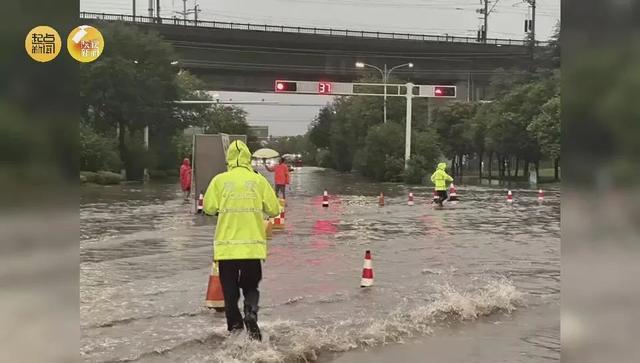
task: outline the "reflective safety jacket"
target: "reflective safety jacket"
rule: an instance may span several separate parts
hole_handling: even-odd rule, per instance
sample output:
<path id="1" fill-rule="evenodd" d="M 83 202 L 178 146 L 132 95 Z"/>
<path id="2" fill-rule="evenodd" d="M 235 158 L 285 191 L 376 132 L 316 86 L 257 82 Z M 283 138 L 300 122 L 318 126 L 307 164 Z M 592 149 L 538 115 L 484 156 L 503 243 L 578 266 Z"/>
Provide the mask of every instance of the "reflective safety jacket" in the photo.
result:
<path id="1" fill-rule="evenodd" d="M 242 141 L 236 140 L 230 144 L 226 156 L 228 171 L 215 176 L 210 183 L 204 195 L 203 207 L 204 213 L 211 215 L 218 213 L 218 218 L 214 241 L 214 260 L 253 259 L 266 259 L 267 253 L 266 236 L 263 213 L 271 217 L 275 217 L 279 215 L 281 207 L 275 193 L 267 180 L 261 175 L 254 172 L 251 166 L 251 155 L 249 149 Z"/>
<path id="2" fill-rule="evenodd" d="M 435 172 L 431 175 L 431 180 L 435 185 L 435 190 L 438 191 L 447 190 L 446 183 L 448 182 L 452 182 L 454 179 L 445 172 L 446 167 L 446 163 L 439 163 Z"/>

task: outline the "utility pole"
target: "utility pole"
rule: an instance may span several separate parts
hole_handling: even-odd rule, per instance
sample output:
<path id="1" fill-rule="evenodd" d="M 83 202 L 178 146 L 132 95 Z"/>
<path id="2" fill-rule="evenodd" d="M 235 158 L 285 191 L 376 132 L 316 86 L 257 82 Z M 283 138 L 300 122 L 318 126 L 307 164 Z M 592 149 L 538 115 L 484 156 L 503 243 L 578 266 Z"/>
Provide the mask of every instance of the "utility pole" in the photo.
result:
<path id="1" fill-rule="evenodd" d="M 525 20 L 525 32 L 530 33 L 531 33 L 530 37 L 533 43 L 535 43 L 536 35 L 535 31 L 536 13 L 536 0 L 524 0 L 531 8 L 531 20 Z"/>
<path id="2" fill-rule="evenodd" d="M 405 84 L 406 90 L 406 112 L 405 145 L 405 170 L 408 169 L 411 152 L 411 142 L 412 120 L 412 98 L 414 97 L 413 92 L 414 84 L 409 82 Z"/>
<path id="3" fill-rule="evenodd" d="M 183 15 L 185 23 L 186 26 L 187 16 L 187 11 L 186 4 L 187 0 L 182 0 L 183 2 Z"/>
<path id="4" fill-rule="evenodd" d="M 161 21 L 160 4 L 160 0 L 157 0 L 156 3 L 156 9 L 157 19 L 157 23 L 160 23 Z"/>
<path id="5" fill-rule="evenodd" d="M 478 31 L 477 36 L 477 41 L 479 42 L 486 43 L 487 41 L 488 16 L 491 11 L 488 8 L 489 0 L 480 0 L 481 4 L 484 4 L 484 7 L 476 10 L 476 12 L 483 15 L 483 17 L 478 19 L 483 20 L 483 24 Z"/>
<path id="6" fill-rule="evenodd" d="M 535 33 L 536 15 L 536 0 L 529 0 L 532 8 L 532 25 L 531 23 L 532 39 L 533 44 L 535 47 L 536 31 Z"/>
<path id="7" fill-rule="evenodd" d="M 198 13 L 201 12 L 200 6 L 194 1 L 194 8 L 192 9 L 187 10 L 187 0 L 182 0 L 183 2 L 183 11 L 175 11 L 175 13 L 182 16 L 184 21 L 184 24 L 187 25 L 187 16 L 190 14 L 194 14 L 194 20 L 196 25 L 197 25 L 198 17 Z"/>
<path id="8" fill-rule="evenodd" d="M 133 0 L 132 9 L 132 13 L 134 22 L 135 22 L 136 12 L 136 0 Z"/>
<path id="9" fill-rule="evenodd" d="M 534 62 L 534 58 L 536 42 L 535 24 L 536 18 L 536 0 L 524 0 L 531 8 L 531 20 L 525 20 L 525 31 L 530 33 L 530 45 L 529 43 L 530 51 L 531 71 L 533 71 L 535 67 Z"/>
<path id="10" fill-rule="evenodd" d="M 487 41 L 488 21 L 488 17 L 489 15 L 488 10 L 488 6 L 489 0 L 484 0 L 484 13 L 483 11 L 484 16 L 484 20 L 483 37 L 483 42 L 486 43 Z"/>
<path id="11" fill-rule="evenodd" d="M 149 18 L 153 18 L 153 11 L 154 13 L 153 4 L 153 0 L 149 0 L 148 3 L 148 14 Z"/>
<path id="12" fill-rule="evenodd" d="M 387 83 L 389 79 L 391 72 L 398 68 L 405 67 L 413 68 L 414 64 L 411 62 L 397 65 L 389 69 L 387 68 L 387 64 L 385 63 L 382 69 L 376 66 L 368 64 L 361 62 L 356 62 L 356 67 L 359 68 L 369 67 L 375 69 L 381 73 L 384 90 L 383 113 L 383 123 L 387 123 Z"/>
<path id="13" fill-rule="evenodd" d="M 194 7 L 194 18 L 195 24 L 197 27 L 198 19 L 198 13 L 202 11 L 201 10 L 199 4 L 195 4 Z"/>
<path id="14" fill-rule="evenodd" d="M 387 119 L 387 86 L 388 76 L 387 65 L 385 62 L 384 67 L 383 80 L 384 86 L 384 90 L 383 111 L 383 123 L 385 123 L 386 125 Z"/>

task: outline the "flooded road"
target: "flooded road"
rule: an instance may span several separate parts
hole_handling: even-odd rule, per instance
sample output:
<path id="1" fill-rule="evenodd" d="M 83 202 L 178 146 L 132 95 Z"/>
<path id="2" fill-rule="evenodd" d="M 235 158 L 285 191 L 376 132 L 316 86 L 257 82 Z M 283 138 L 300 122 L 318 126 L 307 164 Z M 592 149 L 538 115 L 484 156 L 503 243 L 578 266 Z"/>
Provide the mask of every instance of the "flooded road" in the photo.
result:
<path id="1" fill-rule="evenodd" d="M 264 342 L 249 342 L 244 334 L 228 338 L 224 315 L 203 308 L 211 260 L 215 218 L 193 215 L 193 205 L 182 200 L 178 184 L 161 184 L 83 187 L 81 203 L 81 353 L 85 361 L 98 362 L 126 361 L 145 362 L 288 362 L 311 360 L 343 362 L 389 361 L 408 354 L 402 361 L 424 361 L 425 353 L 441 362 L 526 362 L 559 361 L 560 247 L 560 190 L 545 190 L 545 203 L 538 204 L 536 190 L 513 187 L 514 205 L 506 204 L 506 187 L 458 185 L 459 204 L 435 211 L 431 204 L 432 188 L 410 187 L 416 198 L 414 207 L 407 206 L 408 186 L 370 183 L 357 177 L 307 167 L 292 174 L 292 191 L 287 193 L 287 226 L 269 241 L 269 259 L 264 263 L 259 318 Z M 375 282 L 370 289 L 359 288 L 364 252 L 372 250 Z M 321 194 L 326 187 L 330 195 L 330 207 L 323 210 Z M 378 207 L 378 193 L 384 192 L 386 205 Z"/>

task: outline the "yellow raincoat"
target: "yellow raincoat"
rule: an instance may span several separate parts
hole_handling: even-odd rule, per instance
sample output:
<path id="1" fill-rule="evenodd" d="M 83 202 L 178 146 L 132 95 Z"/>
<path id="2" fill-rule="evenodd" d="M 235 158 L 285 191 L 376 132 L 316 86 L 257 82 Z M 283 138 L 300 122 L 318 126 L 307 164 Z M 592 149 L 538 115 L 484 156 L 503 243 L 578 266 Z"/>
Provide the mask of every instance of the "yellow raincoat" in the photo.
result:
<path id="1" fill-rule="evenodd" d="M 447 189 L 446 184 L 448 182 L 452 182 L 454 179 L 445 172 L 446 167 L 446 163 L 438 163 L 437 170 L 433 173 L 431 177 L 431 181 L 435 184 L 435 191 L 443 191 Z"/>
<path id="2" fill-rule="evenodd" d="M 226 156 L 228 171 L 215 176 L 210 183 L 204 196 L 203 207 L 204 213 L 211 215 L 218 213 L 218 218 L 214 241 L 214 260 L 255 259 L 266 259 L 267 253 L 267 240 L 264 225 L 263 212 L 270 217 L 275 217 L 279 215 L 281 207 L 271 186 L 263 176 L 254 172 L 251 166 L 251 154 L 248 148 L 242 141 L 236 140 L 230 144 Z"/>

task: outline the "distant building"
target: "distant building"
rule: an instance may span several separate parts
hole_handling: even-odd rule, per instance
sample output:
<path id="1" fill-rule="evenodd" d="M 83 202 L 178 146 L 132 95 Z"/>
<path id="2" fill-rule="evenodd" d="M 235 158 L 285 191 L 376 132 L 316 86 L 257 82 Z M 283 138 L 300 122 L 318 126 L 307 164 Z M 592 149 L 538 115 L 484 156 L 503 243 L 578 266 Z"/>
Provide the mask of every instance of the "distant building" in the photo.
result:
<path id="1" fill-rule="evenodd" d="M 267 139 L 269 138 L 269 126 L 249 126 L 249 130 L 260 140 Z"/>

